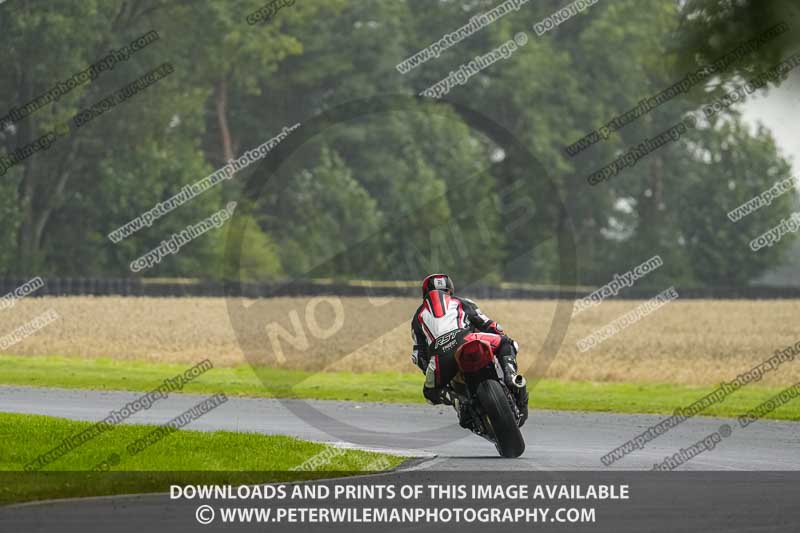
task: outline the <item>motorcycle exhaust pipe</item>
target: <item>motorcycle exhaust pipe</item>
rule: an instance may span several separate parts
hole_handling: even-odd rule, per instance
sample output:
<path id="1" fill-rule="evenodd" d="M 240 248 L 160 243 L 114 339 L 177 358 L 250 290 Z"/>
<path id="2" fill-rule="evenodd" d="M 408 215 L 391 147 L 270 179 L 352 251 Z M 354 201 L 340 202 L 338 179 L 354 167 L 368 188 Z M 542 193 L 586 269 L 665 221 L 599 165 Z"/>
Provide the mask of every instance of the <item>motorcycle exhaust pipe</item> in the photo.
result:
<path id="1" fill-rule="evenodd" d="M 511 383 L 512 381 L 512 385 L 520 389 L 525 387 L 526 385 L 526 381 L 525 377 L 519 374 L 515 374 L 512 378 Z"/>

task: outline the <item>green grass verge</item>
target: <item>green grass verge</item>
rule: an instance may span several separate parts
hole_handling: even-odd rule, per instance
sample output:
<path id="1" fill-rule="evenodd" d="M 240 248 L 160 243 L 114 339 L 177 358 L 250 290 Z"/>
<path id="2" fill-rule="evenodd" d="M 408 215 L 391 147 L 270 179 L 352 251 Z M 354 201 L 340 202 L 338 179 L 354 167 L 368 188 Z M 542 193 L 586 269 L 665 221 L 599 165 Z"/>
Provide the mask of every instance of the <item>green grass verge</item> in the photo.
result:
<path id="1" fill-rule="evenodd" d="M 222 391 L 231 396 L 325 399 L 373 402 L 422 403 L 422 375 L 392 372 L 372 373 L 329 372 L 315 373 L 264 368 L 255 369 L 244 365 L 230 368 L 213 368 L 184 387 L 182 392 L 204 394 Z M 192 365 L 184 365 L 98 359 L 79 359 L 60 357 L 34 357 L 0 356 L 0 384 L 50 387 L 146 391 L 156 387 L 165 379 L 182 373 Z M 671 414 L 675 408 L 688 406 L 716 388 L 668 384 L 602 383 L 541 380 L 531 391 L 531 408 L 540 409 L 574 410 L 602 412 Z M 702 413 L 708 416 L 735 417 L 746 412 L 780 392 L 783 387 L 766 387 L 755 384 L 743 388 L 727 397 L 723 402 L 711 406 Z M 800 401 L 791 401 L 770 414 L 768 418 L 787 420 L 800 420 Z"/>
<path id="2" fill-rule="evenodd" d="M 156 428 L 150 425 L 118 425 L 68 452 L 38 472 L 22 472 L 25 465 L 59 445 L 63 439 L 73 436 L 91 427 L 93 423 L 43 416 L 0 413 L 0 503 L 17 502 L 53 498 L 168 491 L 170 483 L 258 483 L 280 481 L 291 481 L 370 472 L 394 468 L 404 460 L 400 457 L 356 450 L 334 449 L 324 444 L 308 442 L 289 437 L 244 433 L 178 430 L 133 456 L 127 450 L 127 446 Z M 289 471 L 314 456 L 325 458 L 311 471 Z"/>

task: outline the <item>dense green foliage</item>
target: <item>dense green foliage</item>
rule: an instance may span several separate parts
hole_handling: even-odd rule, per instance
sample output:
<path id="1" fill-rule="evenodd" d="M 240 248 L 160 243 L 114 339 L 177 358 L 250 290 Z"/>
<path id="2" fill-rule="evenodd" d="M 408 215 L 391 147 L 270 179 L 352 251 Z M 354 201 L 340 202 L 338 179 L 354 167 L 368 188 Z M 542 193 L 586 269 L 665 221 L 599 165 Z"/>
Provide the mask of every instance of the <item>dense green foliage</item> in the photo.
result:
<path id="1" fill-rule="evenodd" d="M 12 167 L 0 179 L 0 275 L 133 276 L 128 264 L 188 225 L 195 224 L 235 199 L 249 227 L 241 250 L 243 279 L 323 277 L 388 279 L 421 277 L 427 270 L 442 269 L 467 280 L 555 282 L 561 270 L 554 240 L 561 230 L 575 236 L 580 283 L 598 284 L 658 253 L 666 263 L 647 284 L 743 285 L 784 261 L 793 233 L 769 249 L 752 253 L 747 244 L 793 212 L 794 193 L 734 224 L 725 214 L 792 173 L 767 129 L 748 130 L 734 105 L 601 184 L 590 186 L 586 178 L 647 138 L 651 139 L 715 98 L 785 58 L 797 42 L 798 10 L 792 1 L 658 0 L 602 0 L 540 37 L 533 26 L 565 5 L 555 0 L 529 2 L 403 75 L 394 65 L 500 3 L 487 0 L 363 0 L 298 1 L 277 11 L 265 24 L 248 25 L 246 17 L 265 3 L 255 0 L 208 2 L 92 0 L 30 0 L 0 4 L 0 35 L 5 67 L 0 80 L 0 117 L 152 29 L 161 37 L 114 67 L 0 132 L 0 156 L 11 154 L 164 62 L 172 64 L 175 72 Z M 289 127 L 356 99 L 393 94 L 415 95 L 524 30 L 529 42 L 450 91 L 436 110 L 423 98 L 410 109 L 377 113 L 330 125 L 295 149 L 280 168 L 280 186 L 263 188 L 257 197 L 245 193 L 245 185 L 263 171 L 261 162 L 251 166 L 115 245 L 107 234 Z M 568 156 L 565 147 L 781 21 L 789 31 L 575 156 Z M 212 230 L 138 276 L 221 278 L 227 230 Z M 536 170 L 484 128 L 466 108 L 505 128 L 540 164 Z"/>

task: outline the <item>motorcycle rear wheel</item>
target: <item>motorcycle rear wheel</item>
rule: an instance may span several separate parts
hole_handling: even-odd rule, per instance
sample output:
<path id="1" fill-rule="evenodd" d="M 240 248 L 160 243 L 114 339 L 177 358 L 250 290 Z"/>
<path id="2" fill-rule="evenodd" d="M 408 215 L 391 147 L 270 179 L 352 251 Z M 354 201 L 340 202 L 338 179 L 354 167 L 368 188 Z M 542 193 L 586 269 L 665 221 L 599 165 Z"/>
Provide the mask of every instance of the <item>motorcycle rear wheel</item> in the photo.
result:
<path id="1" fill-rule="evenodd" d="M 525 443 L 515 419 L 512 409 L 500 383 L 493 380 L 487 380 L 479 384 L 477 391 L 477 395 L 481 404 L 486 411 L 493 431 L 498 451 L 502 457 L 515 458 L 521 456 L 525 449 Z"/>

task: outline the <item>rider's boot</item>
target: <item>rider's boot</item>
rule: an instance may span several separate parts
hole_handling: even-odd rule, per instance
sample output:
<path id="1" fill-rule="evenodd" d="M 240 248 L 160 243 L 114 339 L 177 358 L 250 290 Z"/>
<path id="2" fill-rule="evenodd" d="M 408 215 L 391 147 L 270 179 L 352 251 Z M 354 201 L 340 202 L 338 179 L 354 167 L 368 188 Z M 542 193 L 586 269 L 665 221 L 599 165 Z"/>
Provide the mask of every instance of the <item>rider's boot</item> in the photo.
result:
<path id="1" fill-rule="evenodd" d="M 459 400 L 456 400 L 457 411 L 458 415 L 459 423 L 461 427 L 467 429 L 471 429 L 472 425 L 472 417 L 465 403 Z"/>
<path id="2" fill-rule="evenodd" d="M 440 405 L 445 403 L 445 392 L 443 388 L 423 387 L 423 395 L 426 399 L 429 404 L 434 405 Z"/>
<path id="3" fill-rule="evenodd" d="M 507 385 L 512 393 L 515 397 L 518 408 L 521 414 L 521 418 L 519 424 L 519 428 L 524 424 L 528 417 L 528 404 L 529 396 L 524 378 L 518 374 L 518 368 L 516 362 L 516 345 L 513 350 L 509 350 L 500 357 L 505 375 Z M 519 386 L 521 382 L 522 386 Z"/>

